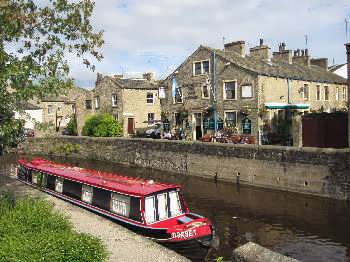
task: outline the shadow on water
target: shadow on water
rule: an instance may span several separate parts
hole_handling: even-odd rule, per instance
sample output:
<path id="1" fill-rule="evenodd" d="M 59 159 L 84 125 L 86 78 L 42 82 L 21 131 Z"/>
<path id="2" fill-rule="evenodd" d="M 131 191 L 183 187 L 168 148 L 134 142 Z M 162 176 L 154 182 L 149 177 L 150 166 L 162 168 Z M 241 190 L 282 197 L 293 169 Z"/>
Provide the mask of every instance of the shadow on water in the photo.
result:
<path id="1" fill-rule="evenodd" d="M 234 248 L 249 241 L 253 241 L 263 246 L 286 255 L 299 259 L 306 262 L 350 261 L 350 204 L 346 202 L 286 192 L 262 189 L 217 181 L 209 180 L 161 171 L 124 166 L 100 161 L 63 159 L 55 158 L 56 162 L 63 162 L 78 166 L 106 171 L 111 171 L 131 176 L 178 184 L 182 185 L 185 196 L 191 211 L 210 218 L 216 227 L 220 242 L 219 248 L 210 253 L 211 259 L 221 255 L 226 259 L 230 258 Z M 0 174 L 3 174 L 12 167 L 16 160 L 16 156 L 0 157 Z M 6 182 L 6 178 L 0 175 L 0 184 Z"/>

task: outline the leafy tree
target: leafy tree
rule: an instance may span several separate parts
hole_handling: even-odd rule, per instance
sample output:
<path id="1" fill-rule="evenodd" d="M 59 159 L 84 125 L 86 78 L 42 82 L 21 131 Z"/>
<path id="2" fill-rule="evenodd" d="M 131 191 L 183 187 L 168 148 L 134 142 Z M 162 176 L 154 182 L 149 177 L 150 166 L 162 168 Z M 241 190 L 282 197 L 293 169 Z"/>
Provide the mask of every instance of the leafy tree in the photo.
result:
<path id="1" fill-rule="evenodd" d="M 83 135 L 87 136 L 102 137 L 113 137 L 122 136 L 122 128 L 119 122 L 113 118 L 113 116 L 109 114 L 97 114 L 91 116 L 87 119 L 83 128 Z"/>
<path id="2" fill-rule="evenodd" d="M 76 121 L 74 116 L 73 115 L 70 119 L 69 124 L 68 122 L 67 127 L 68 135 L 75 136 L 77 136 L 78 135 Z"/>
<path id="3" fill-rule="evenodd" d="M 6 139 L 10 133 L 18 133 L 19 125 L 13 118 L 13 112 L 23 110 L 24 102 L 36 97 L 40 99 L 49 95 L 56 95 L 63 92 L 72 86 L 73 80 L 68 77 L 69 71 L 67 56 L 72 55 L 77 56 L 89 69 L 94 70 L 91 59 L 99 61 L 102 57 L 98 50 L 103 45 L 102 32 L 94 32 L 90 20 L 94 6 L 93 0 L 77 0 L 73 1 L 63 0 L 49 0 L 44 5 L 41 1 L 25 0 L 0 0 L 0 122 L 0 134 L 2 138 L 0 146 L 5 146 L 13 143 Z"/>

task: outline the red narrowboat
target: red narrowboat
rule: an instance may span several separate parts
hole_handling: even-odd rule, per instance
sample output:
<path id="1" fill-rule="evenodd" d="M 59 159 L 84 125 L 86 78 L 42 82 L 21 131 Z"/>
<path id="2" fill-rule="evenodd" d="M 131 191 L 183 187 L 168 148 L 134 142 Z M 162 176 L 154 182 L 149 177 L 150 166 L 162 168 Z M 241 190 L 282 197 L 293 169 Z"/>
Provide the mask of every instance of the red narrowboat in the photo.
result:
<path id="1" fill-rule="evenodd" d="M 179 185 L 161 183 L 142 179 L 123 176 L 118 174 L 103 172 L 60 164 L 40 158 L 35 158 L 30 161 L 20 160 L 17 170 L 17 176 L 20 181 L 38 188 L 50 194 L 90 210 L 106 217 L 132 230 L 150 238 L 190 258 L 205 258 L 213 238 L 213 226 L 208 219 L 189 211 Z"/>

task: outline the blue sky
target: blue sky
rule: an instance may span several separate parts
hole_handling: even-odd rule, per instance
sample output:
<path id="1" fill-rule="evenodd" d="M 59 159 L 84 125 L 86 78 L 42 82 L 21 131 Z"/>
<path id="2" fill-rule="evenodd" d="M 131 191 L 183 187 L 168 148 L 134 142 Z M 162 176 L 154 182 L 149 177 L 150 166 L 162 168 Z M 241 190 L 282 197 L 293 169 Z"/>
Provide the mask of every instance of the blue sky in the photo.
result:
<path id="1" fill-rule="evenodd" d="M 312 57 L 329 57 L 329 63 L 342 63 L 346 61 L 344 44 L 346 40 L 345 27 L 345 18 L 350 19 L 350 0 L 344 0 L 278 0 L 173 0 L 96 0 L 95 11 L 92 19 L 94 27 L 98 30 L 104 30 L 105 46 L 101 49 L 105 58 L 100 62 L 96 64 L 96 72 L 90 72 L 75 59 L 71 59 L 71 75 L 79 87 L 93 88 L 97 72 L 105 74 L 126 73 L 130 75 L 137 75 L 147 71 L 156 72 L 156 78 L 162 78 L 172 71 L 190 54 L 201 44 L 217 48 L 223 48 L 223 36 L 226 42 L 245 40 L 248 48 L 256 46 L 261 38 L 276 52 L 279 42 L 285 41 L 289 49 L 305 48 L 305 35 L 308 35 L 308 46 Z"/>

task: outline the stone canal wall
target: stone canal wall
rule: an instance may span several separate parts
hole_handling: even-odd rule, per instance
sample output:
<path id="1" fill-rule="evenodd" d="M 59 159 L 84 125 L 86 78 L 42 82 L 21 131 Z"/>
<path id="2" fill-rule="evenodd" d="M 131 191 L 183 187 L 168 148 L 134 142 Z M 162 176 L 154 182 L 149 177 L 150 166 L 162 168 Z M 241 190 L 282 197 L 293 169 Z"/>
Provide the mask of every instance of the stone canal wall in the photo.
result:
<path id="1" fill-rule="evenodd" d="M 48 138 L 32 138 L 22 145 L 21 149 L 24 153 L 63 156 L 86 159 L 93 159 L 174 172 L 184 175 L 191 175 L 211 178 L 262 187 L 303 193 L 339 199 L 350 199 L 350 149 L 342 149 L 299 148 L 291 147 L 244 145 L 159 140 L 143 139 L 72 137 L 63 136 Z"/>

